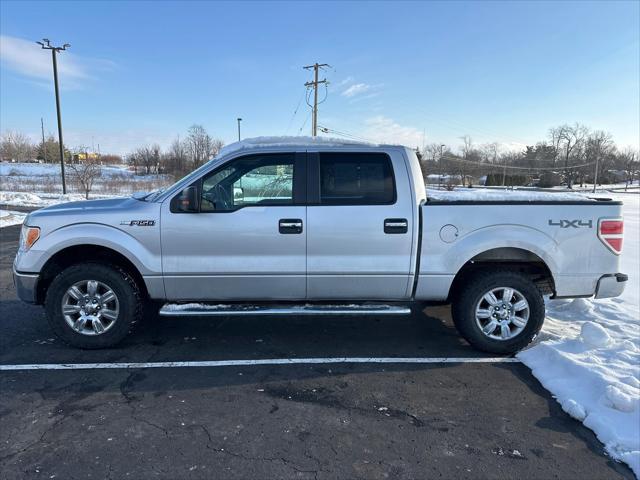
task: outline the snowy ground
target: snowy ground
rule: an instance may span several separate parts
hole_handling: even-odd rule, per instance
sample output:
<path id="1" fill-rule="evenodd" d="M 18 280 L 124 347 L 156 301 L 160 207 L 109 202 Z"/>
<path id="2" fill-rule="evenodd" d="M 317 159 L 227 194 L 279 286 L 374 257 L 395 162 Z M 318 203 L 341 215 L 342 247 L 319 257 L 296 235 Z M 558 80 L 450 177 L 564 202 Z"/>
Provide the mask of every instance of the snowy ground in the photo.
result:
<path id="1" fill-rule="evenodd" d="M 23 223 L 25 216 L 26 218 L 26 213 L 22 212 L 11 211 L 0 209 L 0 228 Z"/>
<path id="2" fill-rule="evenodd" d="M 613 197 L 624 202 L 625 231 L 621 270 L 629 275 L 629 282 L 623 295 L 619 298 L 600 300 L 584 299 L 548 301 L 545 325 L 536 344 L 518 355 L 521 361 L 531 368 L 534 375 L 554 396 L 565 411 L 594 431 L 611 457 L 629 464 L 636 475 L 640 477 L 640 244 L 639 220 L 640 195 L 615 193 Z"/>
<path id="3" fill-rule="evenodd" d="M 4 191 L 43 193 L 53 194 L 61 192 L 61 183 L 60 168 L 59 164 L 18 163 L 0 162 L 0 189 Z M 144 175 L 138 175 L 125 165 L 101 165 L 100 177 L 96 179 L 91 194 L 92 198 L 97 195 L 123 195 L 130 194 L 136 191 L 150 191 L 172 183 L 170 176 L 156 174 Z M 81 193 L 82 189 L 74 177 L 73 169 L 68 165 L 66 171 L 67 191 L 73 193 Z"/>

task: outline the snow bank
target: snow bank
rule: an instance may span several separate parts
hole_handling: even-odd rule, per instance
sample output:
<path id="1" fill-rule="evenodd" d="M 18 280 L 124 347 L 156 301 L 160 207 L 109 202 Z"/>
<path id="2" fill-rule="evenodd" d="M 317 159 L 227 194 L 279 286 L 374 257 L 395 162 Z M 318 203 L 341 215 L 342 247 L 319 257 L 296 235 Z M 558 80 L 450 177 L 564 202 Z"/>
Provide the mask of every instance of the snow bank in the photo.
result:
<path id="1" fill-rule="evenodd" d="M 13 225 L 22 224 L 27 214 L 22 212 L 9 211 L 5 210 L 0 210 L 0 228 L 9 226 Z"/>
<path id="2" fill-rule="evenodd" d="M 640 300 L 640 233 L 639 228 L 640 194 L 618 194 L 615 199 L 624 201 L 625 232 L 624 249 L 621 260 L 621 271 L 630 275 L 624 295 L 618 298 L 601 300 L 585 299 L 547 301 L 547 317 L 538 343 L 517 355 L 519 359 L 531 369 L 533 374 L 556 398 L 566 412 L 594 431 L 611 457 L 630 465 L 636 476 L 640 477 Z"/>
<path id="3" fill-rule="evenodd" d="M 14 192 L 0 191 L 0 204 L 11 206 L 36 207 L 44 207 L 57 204 L 74 201 L 81 201 L 85 200 L 85 196 L 82 194 L 36 194 L 24 192 Z M 102 195 L 98 196 L 92 195 L 92 199 L 103 198 L 113 198 L 113 196 L 106 196 Z"/>
<path id="4" fill-rule="evenodd" d="M 60 175 L 60 165 L 51 163 L 34 163 L 18 162 L 12 163 L 3 161 L 0 165 L 0 176 L 26 176 L 35 177 Z M 126 165 L 101 165 L 102 175 L 108 176 L 117 175 L 122 175 L 133 176 L 134 172 L 130 171 Z"/>
<path id="5" fill-rule="evenodd" d="M 458 201 L 475 201 L 479 202 L 486 201 L 581 201 L 590 202 L 595 201 L 580 193 L 564 192 L 538 191 L 533 190 L 517 189 L 512 190 L 505 189 L 466 188 L 462 187 L 451 191 L 426 188 L 427 198 L 433 200 Z"/>

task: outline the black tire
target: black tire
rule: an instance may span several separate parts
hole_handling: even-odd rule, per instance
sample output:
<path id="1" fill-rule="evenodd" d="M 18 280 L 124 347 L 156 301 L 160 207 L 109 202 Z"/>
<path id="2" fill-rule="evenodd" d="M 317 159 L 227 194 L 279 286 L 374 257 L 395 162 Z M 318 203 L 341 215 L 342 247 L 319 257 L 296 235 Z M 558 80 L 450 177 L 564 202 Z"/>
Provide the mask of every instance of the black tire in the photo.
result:
<path id="1" fill-rule="evenodd" d="M 480 350 L 487 352 L 501 354 L 512 354 L 519 351 L 530 343 L 537 335 L 542 327 L 545 316 L 545 308 L 542 293 L 526 274 L 507 270 L 498 270 L 491 272 L 475 272 L 466 277 L 458 287 L 457 292 L 454 296 L 452 306 L 452 317 L 455 325 L 459 332 L 471 345 Z M 484 333 L 476 321 L 476 307 L 485 294 L 494 288 L 508 287 L 517 290 L 528 301 L 529 316 L 528 320 L 522 331 L 511 338 L 504 340 L 499 340 L 491 338 Z"/>
<path id="2" fill-rule="evenodd" d="M 96 349 L 112 347 L 117 344 L 132 330 L 133 326 L 141 320 L 143 311 L 143 303 L 140 289 L 131 275 L 116 266 L 110 266 L 99 263 L 87 263 L 70 266 L 57 275 L 49 286 L 46 296 L 44 305 L 48 322 L 55 334 L 63 341 L 72 346 L 84 349 Z M 99 335 L 85 335 L 74 330 L 66 321 L 62 311 L 62 304 L 65 294 L 70 287 L 77 283 L 86 280 L 95 280 L 108 285 L 115 294 L 119 305 L 119 313 L 112 326 Z"/>

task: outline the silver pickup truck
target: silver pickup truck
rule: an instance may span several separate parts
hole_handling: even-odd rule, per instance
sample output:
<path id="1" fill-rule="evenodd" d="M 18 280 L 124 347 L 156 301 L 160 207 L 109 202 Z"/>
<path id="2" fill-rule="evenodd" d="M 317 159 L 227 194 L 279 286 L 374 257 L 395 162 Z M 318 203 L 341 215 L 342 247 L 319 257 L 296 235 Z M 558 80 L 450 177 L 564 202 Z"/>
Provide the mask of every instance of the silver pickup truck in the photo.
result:
<path id="1" fill-rule="evenodd" d="M 460 333 L 475 347 L 493 353 L 512 353 L 526 346 L 538 334 L 545 316 L 544 297 L 611 297 L 621 295 L 628 277 L 618 272 L 623 230 L 620 202 L 579 197 L 574 200 L 469 201 L 427 198 L 419 162 L 413 150 L 398 146 L 261 138 L 228 146 L 214 159 L 165 190 L 137 197 L 67 203 L 35 211 L 25 219 L 14 267 L 14 281 L 21 300 L 44 305 L 50 326 L 63 341 L 81 348 L 109 347 L 123 339 L 151 304 L 158 306 L 160 315 L 393 315 L 410 313 L 411 303 L 452 303 L 452 318 Z"/>

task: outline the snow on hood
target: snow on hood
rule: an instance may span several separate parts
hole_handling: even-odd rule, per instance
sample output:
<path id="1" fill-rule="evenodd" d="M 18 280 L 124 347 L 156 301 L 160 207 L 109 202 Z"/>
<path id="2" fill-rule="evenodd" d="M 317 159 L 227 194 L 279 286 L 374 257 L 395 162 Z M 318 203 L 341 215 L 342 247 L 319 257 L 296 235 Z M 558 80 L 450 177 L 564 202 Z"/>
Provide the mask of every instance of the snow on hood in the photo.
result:
<path id="1" fill-rule="evenodd" d="M 90 209 L 92 210 L 120 208 L 126 206 L 126 204 L 138 201 L 129 197 L 120 197 L 118 198 L 88 200 L 74 201 L 56 204 L 48 206 L 39 210 L 41 212 L 53 212 Z"/>

